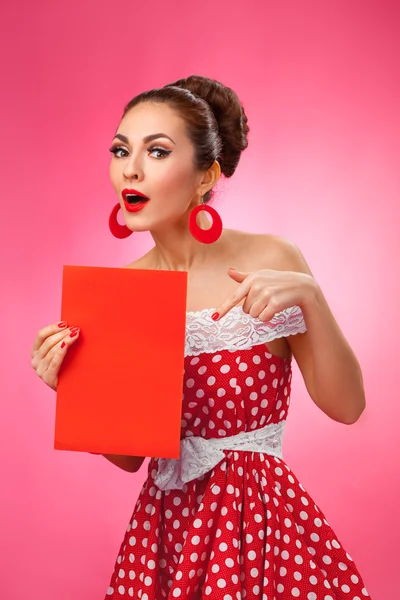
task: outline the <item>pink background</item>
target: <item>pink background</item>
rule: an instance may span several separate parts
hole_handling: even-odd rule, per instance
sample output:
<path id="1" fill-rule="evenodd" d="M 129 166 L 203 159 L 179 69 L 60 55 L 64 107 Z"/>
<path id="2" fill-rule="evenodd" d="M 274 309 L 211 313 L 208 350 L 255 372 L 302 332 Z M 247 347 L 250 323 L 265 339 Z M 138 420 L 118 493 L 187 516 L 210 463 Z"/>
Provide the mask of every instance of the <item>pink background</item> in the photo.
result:
<path id="1" fill-rule="evenodd" d="M 293 239 L 303 251 L 363 369 L 368 407 L 356 425 L 344 426 L 329 419 L 310 401 L 295 363 L 291 413 L 284 440 L 286 460 L 322 509 L 360 570 L 374 600 L 394 599 L 398 594 L 399 480 L 397 361 L 399 274 L 399 108 L 400 4 L 394 0 L 300 1 L 273 2 L 268 0 L 181 2 L 175 0 L 138 3 L 120 0 L 113 6 L 93 0 L 33 3 L 25 1 L 4 3 L 1 9 L 1 190 L 3 217 L 1 221 L 1 401 L 1 597 L 10 600 L 98 600 L 104 597 L 121 541 L 146 470 L 130 476 L 99 457 L 53 450 L 55 394 L 38 379 L 30 365 L 30 348 L 38 329 L 59 319 L 63 264 L 123 266 L 152 246 L 147 232 L 121 242 L 111 237 L 106 220 L 116 200 L 108 176 L 110 143 L 124 106 L 136 93 L 194 73 L 215 77 L 235 89 L 245 105 L 251 128 L 250 144 L 233 179 L 222 185 L 215 203 L 227 227 L 279 234 Z"/>

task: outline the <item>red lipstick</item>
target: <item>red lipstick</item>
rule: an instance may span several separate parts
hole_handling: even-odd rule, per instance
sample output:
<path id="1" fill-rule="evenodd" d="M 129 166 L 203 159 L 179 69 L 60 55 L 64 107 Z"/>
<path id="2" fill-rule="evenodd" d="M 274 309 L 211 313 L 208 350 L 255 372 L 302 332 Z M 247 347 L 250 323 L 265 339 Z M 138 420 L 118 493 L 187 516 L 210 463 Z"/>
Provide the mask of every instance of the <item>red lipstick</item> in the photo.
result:
<path id="1" fill-rule="evenodd" d="M 149 202 L 150 199 L 142 193 L 136 190 L 132 189 L 125 189 L 122 191 L 122 195 L 124 202 L 125 207 L 127 211 L 132 213 L 137 212 L 143 209 L 145 205 Z"/>

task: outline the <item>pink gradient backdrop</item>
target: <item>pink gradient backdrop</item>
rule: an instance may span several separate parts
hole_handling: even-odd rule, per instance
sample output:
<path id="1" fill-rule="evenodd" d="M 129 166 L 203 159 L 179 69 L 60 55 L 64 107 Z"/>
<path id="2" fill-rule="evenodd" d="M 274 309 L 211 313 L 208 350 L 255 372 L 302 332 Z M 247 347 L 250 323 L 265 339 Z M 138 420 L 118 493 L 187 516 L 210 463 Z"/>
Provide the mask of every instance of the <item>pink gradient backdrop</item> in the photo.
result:
<path id="1" fill-rule="evenodd" d="M 358 423 L 350 427 L 331 421 L 310 401 L 295 364 L 292 405 L 284 443 L 286 460 L 321 507 L 357 565 L 374 600 L 394 599 L 398 592 L 399 494 L 397 360 L 399 271 L 399 50 L 400 5 L 394 0 L 313 2 L 227 1 L 133 3 L 121 0 L 113 6 L 92 0 L 31 3 L 4 3 L 1 9 L 1 189 L 3 217 L 1 221 L 1 398 L 2 402 L 1 465 L 1 597 L 10 600 L 98 600 L 105 595 L 117 551 L 146 471 L 130 476 L 97 456 L 53 451 L 55 396 L 31 370 L 29 352 L 38 328 L 59 319 L 63 264 L 123 266 L 150 247 L 151 239 L 145 232 L 122 242 L 111 237 L 106 224 L 115 199 L 108 177 L 108 148 L 125 103 L 138 92 L 196 72 L 219 79 L 239 92 L 251 125 L 250 144 L 233 179 L 222 185 L 215 205 L 227 227 L 284 235 L 298 243 L 361 363 L 367 392 L 367 409 Z"/>

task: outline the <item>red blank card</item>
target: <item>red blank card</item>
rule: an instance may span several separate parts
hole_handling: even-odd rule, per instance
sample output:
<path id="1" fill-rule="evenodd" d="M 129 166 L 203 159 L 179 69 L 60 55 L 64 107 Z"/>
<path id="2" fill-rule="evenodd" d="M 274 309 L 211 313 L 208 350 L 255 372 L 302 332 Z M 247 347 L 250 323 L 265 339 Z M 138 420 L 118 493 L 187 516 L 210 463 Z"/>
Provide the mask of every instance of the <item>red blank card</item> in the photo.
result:
<path id="1" fill-rule="evenodd" d="M 60 371 L 57 395 L 55 434 L 55 449 L 82 451 L 86 452 L 172 458 L 179 458 L 181 411 L 183 383 L 186 309 L 187 272 L 139 270 L 123 268 L 64 266 L 63 277 L 61 319 L 81 328 L 80 338 L 68 351 Z"/>

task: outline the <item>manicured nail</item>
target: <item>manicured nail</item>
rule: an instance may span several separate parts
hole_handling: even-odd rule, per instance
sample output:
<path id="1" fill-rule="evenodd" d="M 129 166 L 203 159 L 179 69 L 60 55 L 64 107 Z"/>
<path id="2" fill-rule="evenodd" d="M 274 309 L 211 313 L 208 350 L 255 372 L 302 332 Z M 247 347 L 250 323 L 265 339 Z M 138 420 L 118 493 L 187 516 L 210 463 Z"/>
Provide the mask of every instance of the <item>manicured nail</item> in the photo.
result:
<path id="1" fill-rule="evenodd" d="M 218 312 L 214 312 L 211 316 L 211 317 L 213 320 L 217 320 L 219 318 L 219 314 Z"/>
<path id="2" fill-rule="evenodd" d="M 63 321 L 63 322 L 58 323 L 58 327 L 61 328 L 62 328 L 66 327 L 67 323 Z"/>
<path id="3" fill-rule="evenodd" d="M 75 327 L 71 327 L 70 330 L 72 332 L 78 331 L 79 329 L 79 327 L 77 326 L 73 326 Z"/>
<path id="4" fill-rule="evenodd" d="M 73 338 L 74 337 L 77 335 L 79 330 L 77 331 L 75 331 L 71 333 L 69 337 Z"/>
<path id="5" fill-rule="evenodd" d="M 66 345 L 67 344 L 63 341 L 61 345 L 61 348 L 64 348 Z"/>

